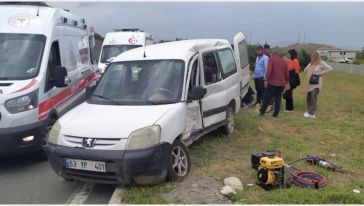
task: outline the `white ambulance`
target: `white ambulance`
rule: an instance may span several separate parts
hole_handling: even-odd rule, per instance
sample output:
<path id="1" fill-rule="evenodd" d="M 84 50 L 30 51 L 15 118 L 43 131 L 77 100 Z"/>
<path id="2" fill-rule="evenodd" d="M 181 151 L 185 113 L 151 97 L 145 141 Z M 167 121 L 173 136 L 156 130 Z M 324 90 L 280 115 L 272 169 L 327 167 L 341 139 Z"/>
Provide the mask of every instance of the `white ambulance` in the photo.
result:
<path id="1" fill-rule="evenodd" d="M 81 102 L 85 92 L 85 87 L 95 80 L 97 76 L 95 71 L 97 67 L 92 65 L 92 61 L 89 40 L 93 38 L 93 34 L 89 33 L 85 20 L 64 10 L 53 8 L 40 4 L 30 5 L 26 4 L 2 3 L 0 7 L 0 156 L 18 154 L 42 150 L 48 132 L 54 122 L 64 113 Z"/>
<path id="2" fill-rule="evenodd" d="M 128 50 L 139 47 L 155 43 L 151 35 L 147 33 L 143 32 L 138 29 L 121 29 L 114 32 L 107 33 L 104 39 L 101 52 L 100 51 L 100 56 L 98 66 L 100 72 L 103 73 L 108 64 L 112 62 L 112 60 L 120 54 Z"/>

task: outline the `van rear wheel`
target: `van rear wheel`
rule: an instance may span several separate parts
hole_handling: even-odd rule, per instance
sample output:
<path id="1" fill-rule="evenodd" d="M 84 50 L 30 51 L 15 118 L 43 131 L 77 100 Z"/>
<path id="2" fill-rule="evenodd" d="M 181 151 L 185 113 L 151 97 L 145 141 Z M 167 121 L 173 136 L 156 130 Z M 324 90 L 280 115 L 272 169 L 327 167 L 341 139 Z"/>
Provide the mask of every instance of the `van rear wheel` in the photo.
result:
<path id="1" fill-rule="evenodd" d="M 189 173 L 191 165 L 191 160 L 187 148 L 181 141 L 177 140 L 172 144 L 171 156 L 170 161 L 168 167 L 167 180 L 170 181 L 182 181 Z"/>
<path id="2" fill-rule="evenodd" d="M 227 135 L 228 136 L 233 134 L 234 133 L 235 125 L 235 116 L 233 107 L 229 106 L 227 110 L 226 121 L 227 119 L 227 124 L 222 127 L 222 130 L 223 134 Z"/>

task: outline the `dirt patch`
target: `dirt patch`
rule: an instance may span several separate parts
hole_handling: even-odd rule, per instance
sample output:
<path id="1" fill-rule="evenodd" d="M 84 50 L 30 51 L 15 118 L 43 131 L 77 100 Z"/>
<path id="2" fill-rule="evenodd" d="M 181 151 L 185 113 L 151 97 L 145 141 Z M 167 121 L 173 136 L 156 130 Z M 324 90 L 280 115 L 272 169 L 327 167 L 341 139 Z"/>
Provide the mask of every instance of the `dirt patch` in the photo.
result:
<path id="1" fill-rule="evenodd" d="M 168 193 L 163 195 L 166 200 L 171 203 L 178 203 L 209 204 L 232 204 L 232 202 L 220 193 L 220 188 L 223 187 L 223 183 L 218 178 L 214 177 L 192 176 L 188 176 L 184 181 L 177 183 L 174 189 Z"/>

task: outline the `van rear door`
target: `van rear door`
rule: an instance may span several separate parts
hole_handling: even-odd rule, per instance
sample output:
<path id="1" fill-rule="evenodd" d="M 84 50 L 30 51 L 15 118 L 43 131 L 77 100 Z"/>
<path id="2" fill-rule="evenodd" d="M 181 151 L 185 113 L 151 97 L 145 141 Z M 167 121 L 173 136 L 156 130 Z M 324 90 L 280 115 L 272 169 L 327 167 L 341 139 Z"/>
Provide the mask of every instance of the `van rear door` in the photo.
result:
<path id="1" fill-rule="evenodd" d="M 234 38 L 234 51 L 237 64 L 238 68 L 242 69 L 241 70 L 242 79 L 241 86 L 241 96 L 244 97 L 248 90 L 249 86 L 250 77 L 249 64 L 249 60 L 247 44 L 246 39 L 243 33 L 239 32 Z"/>

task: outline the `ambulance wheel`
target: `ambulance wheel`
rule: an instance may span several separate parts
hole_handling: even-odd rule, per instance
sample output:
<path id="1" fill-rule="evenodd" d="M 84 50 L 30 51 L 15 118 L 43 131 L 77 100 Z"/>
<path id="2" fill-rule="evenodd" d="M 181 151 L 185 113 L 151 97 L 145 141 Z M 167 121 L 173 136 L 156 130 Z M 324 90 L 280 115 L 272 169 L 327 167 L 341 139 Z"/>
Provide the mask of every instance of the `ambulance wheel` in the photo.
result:
<path id="1" fill-rule="evenodd" d="M 191 161 L 187 147 L 179 140 L 176 140 L 172 145 L 171 156 L 170 161 L 168 167 L 167 177 L 167 181 L 182 181 L 189 174 L 191 166 Z"/>
<path id="2" fill-rule="evenodd" d="M 47 127 L 46 125 L 45 131 L 43 137 L 43 142 L 42 149 L 38 152 L 38 156 L 40 160 L 45 161 L 47 160 L 47 157 L 45 151 L 45 146 L 46 146 L 50 131 L 52 127 L 55 123 L 58 120 L 55 118 L 51 117 L 48 122 Z"/>
<path id="3" fill-rule="evenodd" d="M 227 136 L 232 135 L 234 132 L 235 127 L 234 110 L 232 106 L 229 106 L 227 110 L 226 118 L 227 122 L 227 124 L 222 127 L 222 132 Z"/>

